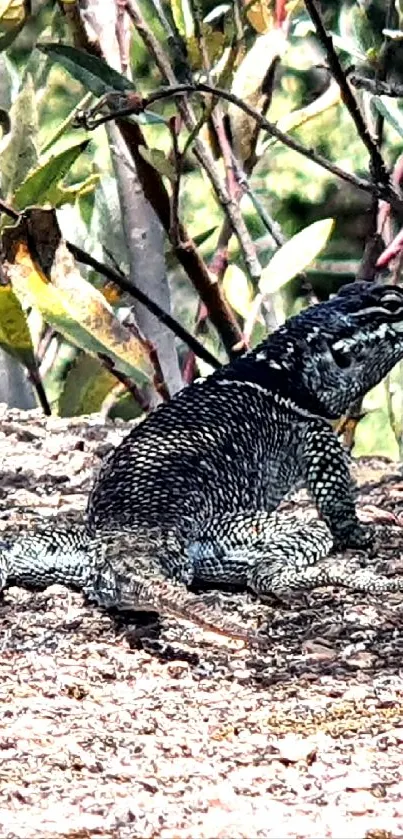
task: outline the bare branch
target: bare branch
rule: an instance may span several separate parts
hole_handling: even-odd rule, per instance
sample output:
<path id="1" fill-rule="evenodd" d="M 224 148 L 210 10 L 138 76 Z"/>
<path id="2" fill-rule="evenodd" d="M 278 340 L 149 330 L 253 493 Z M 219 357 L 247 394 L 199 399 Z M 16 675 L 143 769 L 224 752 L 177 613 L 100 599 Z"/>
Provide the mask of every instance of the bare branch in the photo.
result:
<path id="1" fill-rule="evenodd" d="M 194 143 L 194 153 L 206 172 L 211 182 L 220 204 L 230 220 L 231 226 L 239 242 L 247 270 L 254 281 L 260 278 L 262 269 L 255 250 L 254 245 L 237 203 L 230 195 L 219 173 L 218 168 L 209 150 L 201 138 L 197 137 Z M 171 85 L 177 85 L 177 79 L 169 60 L 151 29 L 142 14 L 137 0 L 126 0 L 126 7 L 134 25 L 144 41 L 149 51 L 154 57 L 157 65 L 164 79 Z M 194 112 L 189 103 L 183 100 L 178 106 L 185 124 L 189 131 L 193 130 L 197 122 Z M 214 89 L 210 88 L 209 93 L 214 93 Z"/>
<path id="2" fill-rule="evenodd" d="M 302 143 L 281 130 L 252 107 L 233 94 L 221 88 L 213 87 L 205 83 L 200 82 L 192 84 L 183 84 L 158 90 L 143 99 L 136 94 L 127 96 L 126 101 L 132 103 L 125 107 L 96 118 L 97 107 L 86 111 L 86 125 L 90 129 L 110 120 L 140 113 L 159 101 L 171 98 L 183 96 L 187 94 L 204 93 L 213 94 L 236 105 L 256 120 L 262 129 L 283 143 L 288 147 L 312 161 L 344 181 L 359 189 L 388 201 L 398 213 L 403 214 L 403 201 L 395 191 L 390 183 L 386 184 L 379 182 L 375 183 L 347 172 L 331 162 L 314 150 L 305 147 Z"/>

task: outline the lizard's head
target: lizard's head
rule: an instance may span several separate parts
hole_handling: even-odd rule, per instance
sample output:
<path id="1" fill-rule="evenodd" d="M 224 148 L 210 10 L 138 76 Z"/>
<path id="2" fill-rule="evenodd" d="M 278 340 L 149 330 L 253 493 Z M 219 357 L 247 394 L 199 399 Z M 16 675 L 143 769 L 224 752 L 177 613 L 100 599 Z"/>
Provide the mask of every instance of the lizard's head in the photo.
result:
<path id="1" fill-rule="evenodd" d="M 384 377 L 403 356 L 403 290 L 396 286 L 357 282 L 344 287 L 339 294 L 323 304 L 310 308 L 289 321 L 282 329 L 290 337 L 289 347 L 297 380 L 302 383 L 301 397 L 308 396 L 314 399 L 316 412 L 330 418 L 338 417 L 345 412 L 354 400 L 364 395 Z"/>

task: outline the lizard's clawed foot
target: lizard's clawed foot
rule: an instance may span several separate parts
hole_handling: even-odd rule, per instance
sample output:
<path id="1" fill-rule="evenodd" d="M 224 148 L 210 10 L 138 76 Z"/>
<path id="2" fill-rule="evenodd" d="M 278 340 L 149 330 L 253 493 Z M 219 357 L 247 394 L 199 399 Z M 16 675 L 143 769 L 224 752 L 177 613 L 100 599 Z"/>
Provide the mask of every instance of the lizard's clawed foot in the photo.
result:
<path id="1" fill-rule="evenodd" d="M 358 522 L 347 522 L 338 528 L 337 534 L 334 534 L 334 543 L 332 553 L 342 551 L 348 549 L 356 549 L 365 550 L 371 556 L 376 549 L 376 532 L 374 527 L 369 525 L 363 525 Z"/>

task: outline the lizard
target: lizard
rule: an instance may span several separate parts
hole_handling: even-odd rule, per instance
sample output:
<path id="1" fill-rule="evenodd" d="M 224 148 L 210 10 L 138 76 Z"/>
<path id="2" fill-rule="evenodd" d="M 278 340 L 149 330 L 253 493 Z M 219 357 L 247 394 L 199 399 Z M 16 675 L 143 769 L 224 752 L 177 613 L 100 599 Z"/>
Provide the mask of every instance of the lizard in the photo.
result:
<path id="1" fill-rule="evenodd" d="M 256 346 L 204 378 L 196 380 L 142 420 L 104 460 L 89 496 L 85 525 L 71 530 L 45 529 L 0 542 L 0 591 L 14 585 L 41 590 L 56 582 L 82 591 L 103 608 L 147 608 L 189 619 L 254 645 L 262 634 L 238 626 L 187 588 L 199 580 L 218 586 L 233 583 L 262 599 L 287 596 L 294 591 L 332 584 L 364 592 L 403 591 L 403 578 L 378 575 L 368 567 L 352 571 L 347 564 L 320 563 L 332 550 L 349 548 L 368 549 L 373 545 L 374 531 L 359 522 L 347 455 L 332 428 L 331 421 L 345 414 L 351 403 L 367 394 L 403 357 L 403 291 L 399 287 L 357 280 L 323 303 L 312 305 L 295 315 Z M 282 499 L 298 486 L 307 487 L 320 516 L 305 523 L 286 519 L 275 511 Z"/>

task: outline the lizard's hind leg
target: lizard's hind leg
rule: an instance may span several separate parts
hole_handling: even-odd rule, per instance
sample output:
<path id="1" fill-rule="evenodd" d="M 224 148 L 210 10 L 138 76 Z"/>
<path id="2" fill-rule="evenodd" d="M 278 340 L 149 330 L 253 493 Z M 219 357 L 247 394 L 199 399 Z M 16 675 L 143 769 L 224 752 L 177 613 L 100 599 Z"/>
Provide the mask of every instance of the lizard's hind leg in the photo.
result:
<path id="1" fill-rule="evenodd" d="M 261 596 L 273 594 L 279 597 L 288 593 L 290 588 L 304 588 L 303 578 L 306 571 L 329 553 L 333 545 L 331 533 L 325 523 L 316 520 L 305 523 L 295 518 L 287 519 L 280 515 L 270 514 L 265 511 L 245 512 L 218 517 L 205 521 L 198 531 L 197 538 L 187 547 L 193 562 L 195 578 L 217 584 L 227 584 L 248 588 Z"/>
<path id="2" fill-rule="evenodd" d="M 347 560 L 325 559 L 333 547 L 333 538 L 326 524 L 319 520 L 303 522 L 295 518 L 287 518 L 262 511 L 251 514 L 241 513 L 211 520 L 205 523 L 188 549 L 192 557 L 196 577 L 216 584 L 233 584 L 248 588 L 262 598 L 273 595 L 287 600 L 294 590 L 308 590 L 327 585 L 337 585 L 357 591 L 378 593 L 390 591 L 403 591 L 403 577 L 392 578 L 379 575 L 369 568 L 353 569 Z"/>

